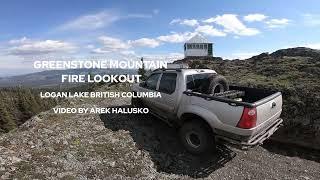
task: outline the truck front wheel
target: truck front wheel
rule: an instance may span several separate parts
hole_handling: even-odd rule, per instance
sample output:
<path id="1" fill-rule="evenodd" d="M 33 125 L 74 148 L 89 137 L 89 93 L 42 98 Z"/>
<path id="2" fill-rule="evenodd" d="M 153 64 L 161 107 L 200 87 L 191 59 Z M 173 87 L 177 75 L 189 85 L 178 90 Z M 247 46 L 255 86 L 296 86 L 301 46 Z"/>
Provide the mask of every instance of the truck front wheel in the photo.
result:
<path id="1" fill-rule="evenodd" d="M 212 132 L 210 127 L 206 124 L 200 120 L 198 121 L 189 121 L 184 124 L 180 129 L 179 135 L 182 142 L 182 143 L 189 152 L 195 154 L 202 154 L 208 152 L 209 152 L 214 149 L 215 146 L 213 132 Z"/>

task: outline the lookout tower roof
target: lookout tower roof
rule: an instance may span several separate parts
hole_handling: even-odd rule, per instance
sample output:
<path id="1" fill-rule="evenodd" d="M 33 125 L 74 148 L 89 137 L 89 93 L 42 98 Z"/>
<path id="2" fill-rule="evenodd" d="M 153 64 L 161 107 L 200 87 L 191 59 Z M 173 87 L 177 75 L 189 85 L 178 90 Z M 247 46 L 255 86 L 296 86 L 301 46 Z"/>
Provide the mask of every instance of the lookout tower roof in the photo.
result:
<path id="1" fill-rule="evenodd" d="M 206 38 L 198 34 L 194 36 L 186 42 L 186 44 L 197 43 L 210 43 Z"/>

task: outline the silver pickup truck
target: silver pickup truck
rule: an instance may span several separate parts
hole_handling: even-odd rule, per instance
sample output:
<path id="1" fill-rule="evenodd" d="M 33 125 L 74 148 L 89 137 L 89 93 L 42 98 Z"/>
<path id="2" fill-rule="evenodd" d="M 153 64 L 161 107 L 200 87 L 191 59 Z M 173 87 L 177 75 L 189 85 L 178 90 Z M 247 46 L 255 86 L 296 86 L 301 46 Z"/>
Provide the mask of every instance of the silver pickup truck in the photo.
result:
<path id="1" fill-rule="evenodd" d="M 280 126 L 283 120 L 280 117 L 282 109 L 282 96 L 281 92 L 275 92 L 268 90 L 245 87 L 233 86 L 228 86 L 229 90 L 224 93 L 216 93 L 219 94 L 228 94 L 228 92 L 238 92 L 235 97 L 203 93 L 198 91 L 199 87 L 208 80 L 210 76 L 218 74 L 214 70 L 204 69 L 165 69 L 153 71 L 146 81 L 132 86 L 132 91 L 137 93 L 140 92 L 161 92 L 161 98 L 132 98 L 132 105 L 136 107 L 148 107 L 151 113 L 171 125 L 178 127 L 181 140 L 183 144 L 189 152 L 197 154 L 206 152 L 213 148 L 218 141 L 225 141 L 242 146 L 252 146 L 260 144 L 274 133 Z"/>

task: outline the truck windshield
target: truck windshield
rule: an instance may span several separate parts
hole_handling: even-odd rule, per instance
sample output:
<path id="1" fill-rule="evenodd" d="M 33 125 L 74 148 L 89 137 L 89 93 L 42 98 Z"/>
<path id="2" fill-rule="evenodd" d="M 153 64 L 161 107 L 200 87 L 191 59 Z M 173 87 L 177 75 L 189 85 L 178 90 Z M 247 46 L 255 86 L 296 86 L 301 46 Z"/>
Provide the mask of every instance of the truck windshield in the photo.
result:
<path id="1" fill-rule="evenodd" d="M 199 74 L 187 75 L 187 83 L 186 81 L 187 89 L 188 89 L 196 91 L 203 89 L 205 89 L 209 87 L 209 83 L 210 83 L 209 77 L 213 76 L 215 74 L 211 73 L 202 73 L 204 74 Z"/>

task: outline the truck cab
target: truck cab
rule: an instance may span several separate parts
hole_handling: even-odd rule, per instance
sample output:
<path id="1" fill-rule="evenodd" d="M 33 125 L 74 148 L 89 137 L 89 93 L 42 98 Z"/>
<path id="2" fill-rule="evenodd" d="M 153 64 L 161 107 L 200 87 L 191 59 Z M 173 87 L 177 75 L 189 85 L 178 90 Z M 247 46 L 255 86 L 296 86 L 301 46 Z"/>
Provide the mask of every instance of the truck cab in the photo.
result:
<path id="1" fill-rule="evenodd" d="M 209 94 L 201 90 L 204 85 L 209 83 L 209 77 L 218 75 L 214 70 L 204 69 L 161 69 L 152 72 L 145 82 L 135 84 L 132 88 L 132 92 L 160 92 L 162 97 L 154 98 L 148 98 L 132 99 L 132 105 L 138 106 L 148 107 L 153 115 L 164 121 L 170 125 L 178 127 L 179 131 L 180 137 L 187 150 L 193 153 L 202 153 L 215 146 L 216 142 L 221 141 L 225 141 L 243 146 L 252 146 L 260 144 L 274 133 L 279 128 L 282 121 L 280 117 L 282 109 L 282 97 L 281 92 L 246 87 L 232 86 L 224 93 L 215 93 Z M 236 94 L 236 96 L 230 96 L 230 94 Z"/>

